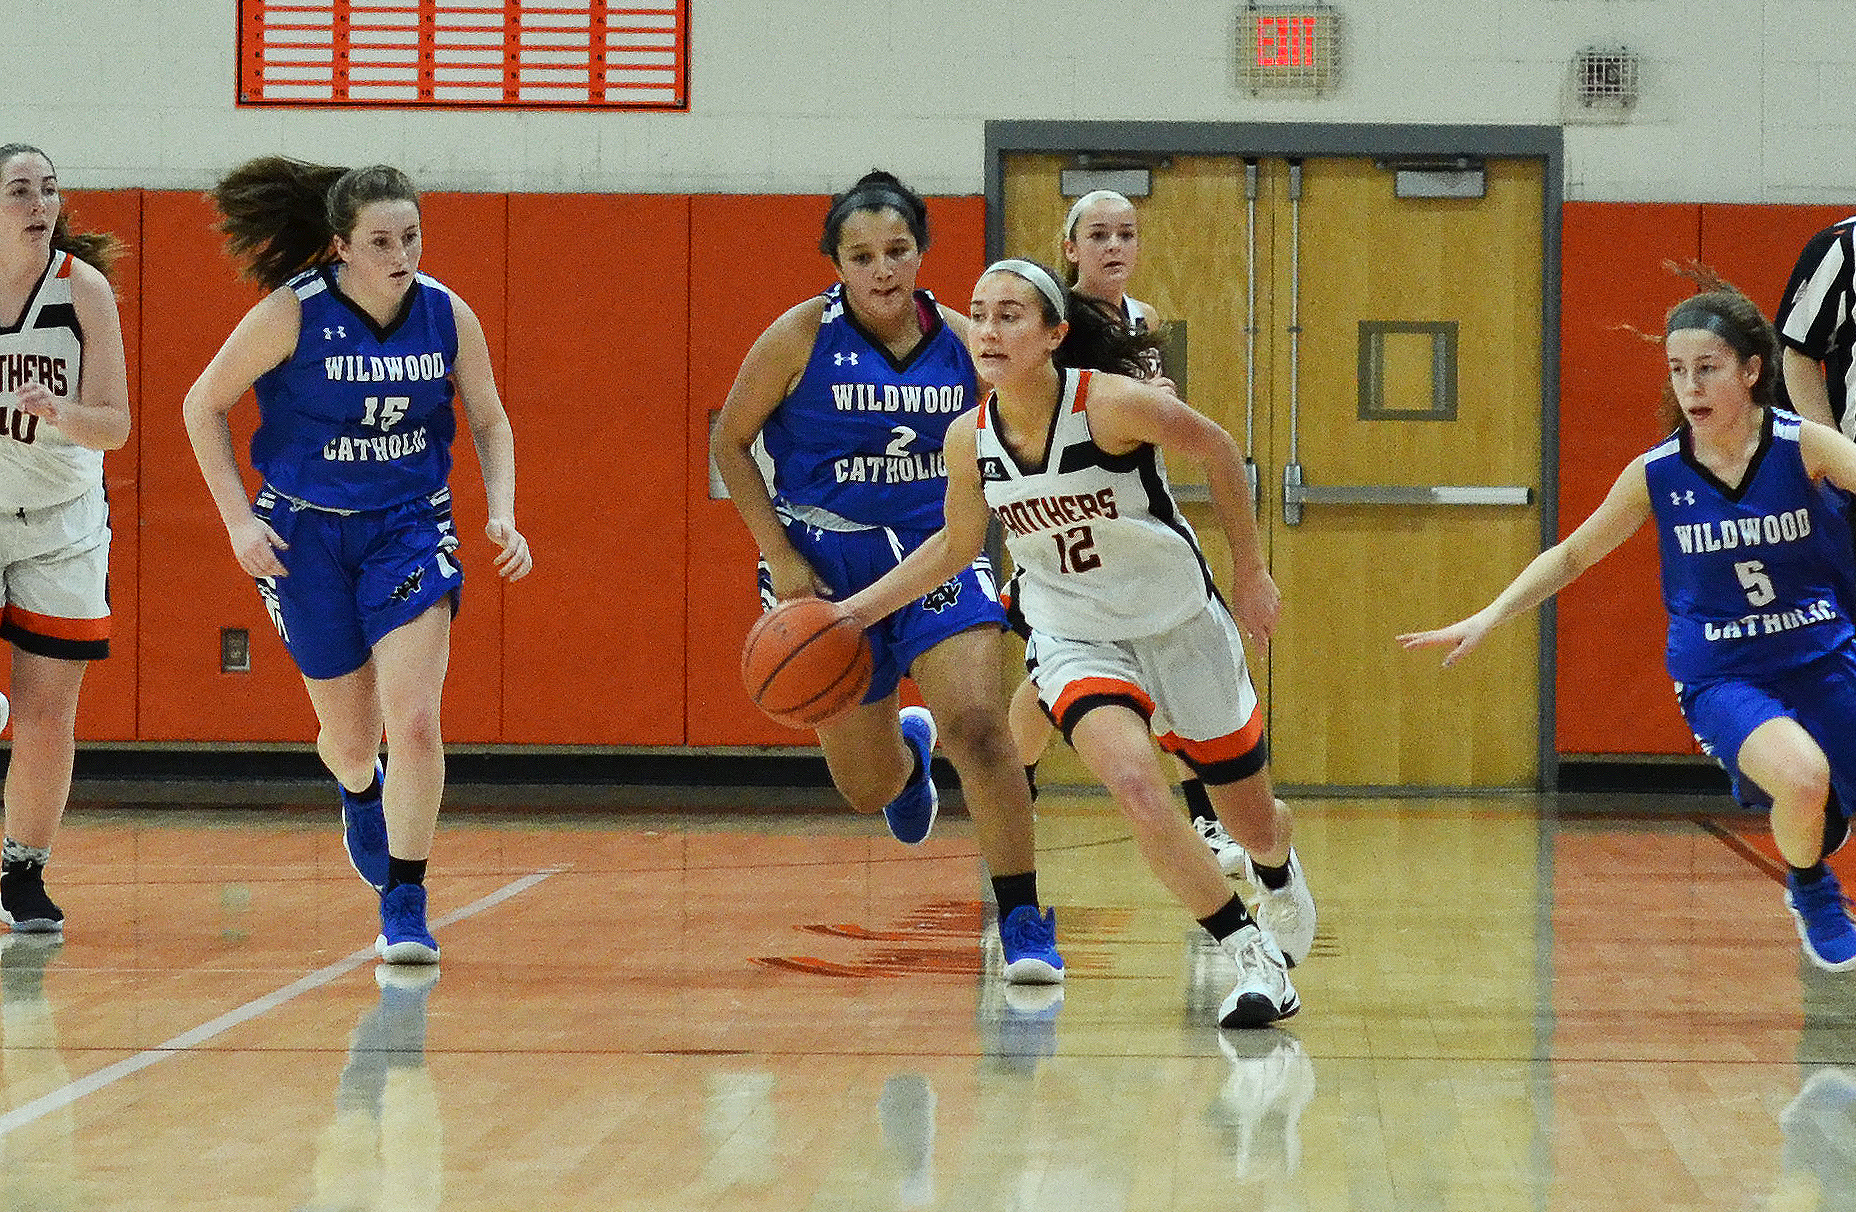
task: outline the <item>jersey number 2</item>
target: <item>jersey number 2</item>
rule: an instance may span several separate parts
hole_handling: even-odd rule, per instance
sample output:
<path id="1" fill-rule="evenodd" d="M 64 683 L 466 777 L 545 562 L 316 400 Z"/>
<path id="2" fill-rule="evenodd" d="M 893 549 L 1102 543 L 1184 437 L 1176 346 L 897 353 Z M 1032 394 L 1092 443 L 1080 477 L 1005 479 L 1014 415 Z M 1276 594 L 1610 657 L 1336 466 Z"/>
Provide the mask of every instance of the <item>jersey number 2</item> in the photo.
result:
<path id="1" fill-rule="evenodd" d="M 1089 526 L 1079 526 L 1070 530 L 1052 535 L 1058 549 L 1059 571 L 1063 573 L 1078 573 L 1090 571 L 1101 566 L 1101 557 L 1094 551 L 1094 536 Z"/>

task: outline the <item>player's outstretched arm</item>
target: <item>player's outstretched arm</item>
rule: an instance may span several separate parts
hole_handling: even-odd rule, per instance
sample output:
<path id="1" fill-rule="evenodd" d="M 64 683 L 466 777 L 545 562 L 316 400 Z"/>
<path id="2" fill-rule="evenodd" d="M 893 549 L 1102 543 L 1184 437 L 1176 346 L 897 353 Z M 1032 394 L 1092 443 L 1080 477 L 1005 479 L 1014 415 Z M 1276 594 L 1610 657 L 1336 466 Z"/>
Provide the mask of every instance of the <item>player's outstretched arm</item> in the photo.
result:
<path id="1" fill-rule="evenodd" d="M 1640 456 L 1621 473 L 1604 501 L 1569 537 L 1539 555 L 1488 605 L 1471 616 L 1443 628 L 1402 634 L 1396 640 L 1405 649 L 1433 646 L 1449 647 L 1442 664 L 1449 666 L 1478 647 L 1491 629 L 1512 616 L 1533 608 L 1562 589 L 1632 535 L 1652 514 L 1643 462 Z"/>

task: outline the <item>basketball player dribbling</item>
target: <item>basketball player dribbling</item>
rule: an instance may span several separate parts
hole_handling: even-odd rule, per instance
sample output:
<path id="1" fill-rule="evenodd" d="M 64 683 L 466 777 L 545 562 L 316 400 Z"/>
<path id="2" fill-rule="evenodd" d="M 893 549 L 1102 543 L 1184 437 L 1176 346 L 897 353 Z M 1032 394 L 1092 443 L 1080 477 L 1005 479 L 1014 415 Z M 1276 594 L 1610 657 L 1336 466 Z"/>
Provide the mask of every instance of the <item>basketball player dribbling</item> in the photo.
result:
<path id="1" fill-rule="evenodd" d="M 761 587 L 764 604 L 810 595 L 842 599 L 883 575 L 940 526 L 946 467 L 941 448 L 949 422 L 975 402 L 977 378 L 964 342 L 966 321 L 914 285 L 930 235 L 924 201 L 889 173 L 872 172 L 830 202 L 820 245 L 840 280 L 828 290 L 789 309 L 756 339 L 724 403 L 710 449 L 719 473 L 761 553 Z M 1011 741 L 999 687 L 1004 619 L 989 565 L 975 554 L 869 632 L 876 670 L 862 705 L 817 733 L 835 786 L 856 812 L 883 813 L 894 837 L 912 845 L 927 838 L 938 808 L 929 766 L 937 739 L 958 772 L 998 905 L 1006 978 L 1013 983 L 1056 983 L 1063 978 L 1052 913 L 1039 910 L 1029 789 Z M 929 709 L 898 709 L 898 680 L 912 677 Z M 755 458 L 757 441 L 772 462 L 771 486 Z"/>
<path id="2" fill-rule="evenodd" d="M 17 932 L 61 931 L 65 915 L 44 890 L 44 869 L 69 796 L 75 753 L 75 726 L 80 688 L 89 660 L 107 657 L 110 616 L 107 594 L 109 526 L 103 479 L 103 452 L 123 446 L 131 425 L 124 345 L 116 300 L 104 272 L 121 248 L 113 236 L 70 233 L 54 165 L 38 148 L 16 143 L 0 146 L 0 576 L 6 588 L 0 633 L 13 647 L 11 682 L 12 749 L 5 782 L 5 836 L 0 857 L 0 916 Z"/>
<path id="3" fill-rule="evenodd" d="M 1062 232 L 1062 277 L 1074 295 L 1103 303 L 1133 333 L 1158 332 L 1161 320 L 1155 307 L 1126 293 L 1141 252 L 1136 206 L 1121 193 L 1104 189 L 1082 195 L 1069 209 Z M 1257 882 L 1246 853 L 1221 823 L 1202 782 L 1183 761 L 1174 760 L 1193 825 L 1226 873 Z M 1039 704 L 1035 685 L 1026 678 L 1013 695 L 1009 715 L 1014 738 L 1035 790 L 1035 765 L 1049 739 L 1053 727 Z M 1158 346 L 1147 346 L 1128 373 L 1162 389 L 1177 392 L 1174 383 L 1164 375 Z M 1021 638 L 1029 639 L 1029 628 L 1013 605 L 1016 587 L 1008 584 L 1007 603 L 1010 622 Z"/>
<path id="4" fill-rule="evenodd" d="M 381 894 L 377 952 L 387 963 L 436 963 L 440 950 L 427 925 L 425 877 L 445 781 L 440 707 L 462 577 L 448 482 L 459 401 L 483 471 L 496 571 L 513 581 L 533 566 L 527 543 L 515 526 L 515 448 L 481 324 L 468 306 L 442 284 L 418 272 L 423 237 L 417 192 L 406 175 L 388 165 L 346 170 L 268 156 L 235 168 L 213 191 L 232 253 L 247 260 L 247 275 L 272 289 L 238 325 L 186 396 L 183 413 L 194 450 L 240 566 L 253 577 L 302 676 L 318 719 L 317 751 L 340 785 L 346 845 L 357 872 Z M 250 457 L 265 480 L 255 502 L 247 498 L 226 415 L 254 386 L 261 414 Z M 367 367 L 391 363 L 390 393 Z M 378 762 L 384 731 L 390 766 Z"/>
<path id="5" fill-rule="evenodd" d="M 980 373 L 994 385 L 992 397 L 948 429 L 945 524 L 895 570 L 845 603 L 861 621 L 878 622 L 982 548 L 989 517 L 998 516 L 1021 577 L 1021 606 L 1032 629 L 1026 662 L 1045 708 L 1124 813 L 1139 851 L 1151 869 L 1237 964 L 1238 981 L 1218 1010 L 1220 1026 L 1258 1029 L 1293 1015 L 1301 1006 L 1288 974 L 1289 956 L 1308 954 L 1316 913 L 1290 843 L 1290 814 L 1271 792 L 1260 714 L 1233 612 L 1259 641 L 1270 636 L 1281 599 L 1263 563 L 1240 453 L 1228 433 L 1168 392 L 1126 376 L 1060 367 L 1052 357 L 1071 334 L 1099 345 L 1139 348 L 1139 339 L 1105 311 L 1072 295 L 1042 265 L 1009 259 L 992 265 L 974 287 L 969 335 Z M 1267 925 L 1253 918 L 1192 826 L 1177 812 L 1152 739 L 1189 762 L 1248 851 L 1286 877 Z M 1232 608 L 1224 606 L 1197 542 L 1166 487 L 1160 448 L 1178 451 L 1205 464 L 1214 512 L 1229 538 L 1236 572 Z"/>

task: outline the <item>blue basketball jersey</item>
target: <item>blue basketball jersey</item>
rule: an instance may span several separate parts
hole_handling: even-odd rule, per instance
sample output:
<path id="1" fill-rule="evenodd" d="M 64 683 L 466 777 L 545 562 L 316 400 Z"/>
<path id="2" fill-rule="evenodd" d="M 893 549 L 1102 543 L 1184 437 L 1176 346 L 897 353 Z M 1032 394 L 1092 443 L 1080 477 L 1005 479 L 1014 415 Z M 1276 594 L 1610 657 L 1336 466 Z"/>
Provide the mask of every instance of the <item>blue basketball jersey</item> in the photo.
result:
<path id="1" fill-rule="evenodd" d="M 858 325 L 843 302 L 841 283 L 825 291 L 826 304 L 811 357 L 798 383 L 767 420 L 761 436 L 773 466 L 776 507 L 788 516 L 833 529 L 900 525 L 933 532 L 942 525 L 946 475 L 943 445 L 948 423 L 975 402 L 976 372 L 966 348 L 943 321 L 931 295 L 917 290 L 916 304 L 927 326 L 923 339 L 906 359 L 899 360 Z"/>
<path id="2" fill-rule="evenodd" d="M 1722 678 L 1753 678 L 1799 667 L 1851 643 L 1856 631 L 1840 602 L 1838 568 L 1849 552 L 1835 542 L 1829 501 L 1805 470 L 1799 443 L 1801 420 L 1791 413 L 1768 412 L 1763 438 L 1738 488 L 1724 484 L 1694 458 L 1686 428 L 1647 454 L 1645 471 L 1660 544 L 1663 594 L 1669 617 L 1667 658 L 1670 674 L 1681 684 Z"/>
<path id="3" fill-rule="evenodd" d="M 298 297 L 302 313 L 298 344 L 290 358 L 255 381 L 261 421 L 252 443 L 252 462 L 268 483 L 287 496 L 329 509 L 382 509 L 434 493 L 446 486 L 456 425 L 451 374 L 459 346 L 450 290 L 425 274 L 417 274 L 400 314 L 384 329 L 337 289 L 333 267 L 320 267 L 297 275 L 286 284 Z"/>

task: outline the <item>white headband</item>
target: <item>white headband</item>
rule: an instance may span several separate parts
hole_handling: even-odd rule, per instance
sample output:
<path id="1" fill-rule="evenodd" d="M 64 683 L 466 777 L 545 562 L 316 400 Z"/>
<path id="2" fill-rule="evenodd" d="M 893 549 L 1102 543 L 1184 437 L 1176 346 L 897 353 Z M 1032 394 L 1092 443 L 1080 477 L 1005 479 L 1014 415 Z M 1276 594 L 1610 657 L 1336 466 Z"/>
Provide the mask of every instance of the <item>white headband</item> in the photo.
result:
<path id="1" fill-rule="evenodd" d="M 1063 239 L 1069 240 L 1074 238 L 1076 226 L 1083 211 L 1090 206 L 1098 202 L 1110 200 L 1132 207 L 1130 200 L 1121 193 L 1106 189 L 1098 189 L 1082 196 L 1074 204 L 1068 213 L 1063 230 Z"/>
<path id="2" fill-rule="evenodd" d="M 1049 273 L 1040 266 L 1032 262 L 1020 259 L 1005 259 L 994 263 L 987 268 L 982 277 L 995 272 L 1006 272 L 1018 276 L 1032 285 L 1051 303 L 1060 321 L 1067 320 L 1067 307 L 1063 290 Z"/>

